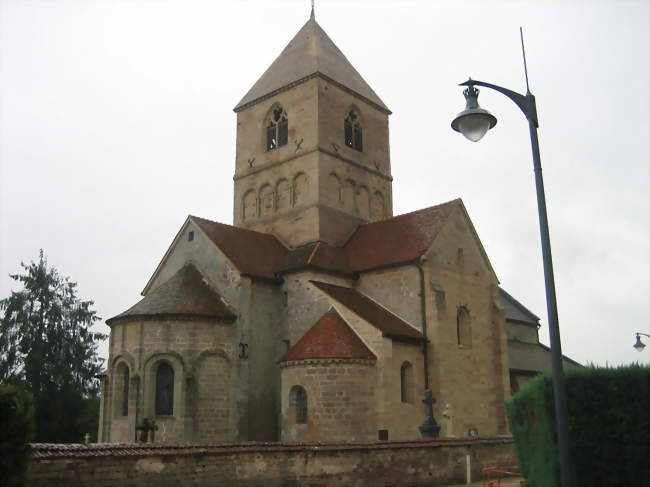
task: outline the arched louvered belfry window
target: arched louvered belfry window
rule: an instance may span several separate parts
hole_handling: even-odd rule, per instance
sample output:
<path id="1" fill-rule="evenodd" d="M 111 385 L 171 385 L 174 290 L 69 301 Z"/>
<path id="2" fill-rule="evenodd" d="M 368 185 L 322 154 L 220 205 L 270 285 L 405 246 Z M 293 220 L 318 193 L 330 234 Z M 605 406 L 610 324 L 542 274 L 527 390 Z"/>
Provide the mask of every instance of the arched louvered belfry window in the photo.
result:
<path id="1" fill-rule="evenodd" d="M 469 311 L 466 306 L 459 306 L 457 312 L 457 337 L 459 345 L 471 346 L 471 323 Z"/>
<path id="2" fill-rule="evenodd" d="M 400 372 L 401 392 L 401 402 L 405 403 L 409 403 L 413 401 L 413 390 L 414 386 L 413 373 L 413 368 L 410 362 L 406 361 L 402 363 Z"/>
<path id="3" fill-rule="evenodd" d="M 363 133 L 361 123 L 358 112 L 353 108 L 346 113 L 346 117 L 344 121 L 344 133 L 345 145 L 361 152 L 363 151 Z"/>
<path id="4" fill-rule="evenodd" d="M 266 149 L 269 151 L 277 148 L 286 145 L 288 141 L 288 117 L 285 110 L 280 106 L 275 106 L 271 111 L 266 126 Z"/>
<path id="5" fill-rule="evenodd" d="M 174 369 L 168 362 L 161 362 L 156 369 L 155 382 L 155 411 L 156 415 L 173 415 L 174 386 Z"/>
<path id="6" fill-rule="evenodd" d="M 302 386 L 296 385 L 291 388 L 290 395 L 290 407 L 295 417 L 296 424 L 306 424 L 308 419 L 308 399 L 306 391 Z"/>

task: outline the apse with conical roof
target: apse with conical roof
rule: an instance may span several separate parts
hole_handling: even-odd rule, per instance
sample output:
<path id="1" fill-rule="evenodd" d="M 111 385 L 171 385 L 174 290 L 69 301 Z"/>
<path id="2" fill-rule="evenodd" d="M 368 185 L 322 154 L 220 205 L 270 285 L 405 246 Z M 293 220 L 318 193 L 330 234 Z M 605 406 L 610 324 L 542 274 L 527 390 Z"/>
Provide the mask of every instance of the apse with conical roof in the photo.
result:
<path id="1" fill-rule="evenodd" d="M 237 138 L 234 203 L 234 225 L 274 234 L 288 246 L 293 247 L 318 241 L 341 246 L 360 223 L 380 220 L 392 216 L 392 181 L 390 165 L 388 119 L 390 110 L 312 16 L 303 26 L 271 65 L 253 85 L 234 109 L 237 114 Z"/>

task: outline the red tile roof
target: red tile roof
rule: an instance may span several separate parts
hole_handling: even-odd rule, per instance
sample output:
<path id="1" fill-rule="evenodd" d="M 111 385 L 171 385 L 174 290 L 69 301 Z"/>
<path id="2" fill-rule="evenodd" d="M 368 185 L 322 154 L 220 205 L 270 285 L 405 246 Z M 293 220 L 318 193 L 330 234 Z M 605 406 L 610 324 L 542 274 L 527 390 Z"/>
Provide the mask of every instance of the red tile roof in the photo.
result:
<path id="1" fill-rule="evenodd" d="M 272 279 L 276 278 L 275 269 L 279 267 L 284 260 L 288 251 L 277 238 L 273 235 L 236 227 L 193 216 L 189 216 L 191 220 L 201 228 L 205 233 L 221 250 L 234 265 L 244 274 Z"/>
<path id="2" fill-rule="evenodd" d="M 429 247 L 453 209 L 462 203 L 459 199 L 389 219 L 361 225 L 357 229 L 342 248 L 336 247 L 323 242 L 315 242 L 293 249 L 288 249 L 273 235 L 228 225 L 194 216 L 190 217 L 222 251 L 243 274 L 272 279 L 277 278 L 280 273 L 306 268 L 312 268 L 350 276 L 356 272 L 411 261 L 421 256 Z"/>
<path id="3" fill-rule="evenodd" d="M 426 340 L 423 334 L 418 330 L 388 310 L 366 296 L 354 289 L 316 281 L 309 281 L 316 287 L 345 306 L 366 321 L 382 332 L 383 336 L 421 340 Z"/>
<path id="4" fill-rule="evenodd" d="M 213 318 L 229 320 L 234 320 L 236 316 L 224 299 L 214 290 L 208 286 L 207 282 L 198 270 L 191 264 L 187 264 L 168 280 L 148 293 L 144 298 L 126 311 L 107 320 L 107 325 L 121 319 L 137 317 L 141 318 L 176 317 L 190 317 Z"/>
<path id="5" fill-rule="evenodd" d="M 330 272 L 351 276 L 352 272 L 348 263 L 347 258 L 342 249 L 319 241 L 299 247 L 288 252 L 282 264 L 275 271 L 279 273 L 306 268 L 314 268 Z"/>
<path id="6" fill-rule="evenodd" d="M 421 257 L 429 247 L 453 209 L 462 204 L 460 199 L 456 199 L 449 202 L 438 205 L 388 219 L 370 223 L 359 226 L 344 246 L 344 250 L 352 270 L 356 272 L 384 266 L 406 262 Z"/>
<path id="7" fill-rule="evenodd" d="M 376 356 L 364 343 L 335 310 L 331 309 L 320 318 L 307 332 L 278 362 L 283 362 L 307 359 L 332 359 L 336 358 L 365 359 L 376 360 Z"/>

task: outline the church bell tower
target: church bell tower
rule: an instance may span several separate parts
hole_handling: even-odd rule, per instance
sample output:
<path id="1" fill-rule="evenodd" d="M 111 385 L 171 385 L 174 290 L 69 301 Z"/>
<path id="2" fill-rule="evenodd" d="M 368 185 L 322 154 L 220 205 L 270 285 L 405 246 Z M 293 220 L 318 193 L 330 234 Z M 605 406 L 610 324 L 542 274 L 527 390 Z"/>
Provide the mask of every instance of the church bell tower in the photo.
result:
<path id="1" fill-rule="evenodd" d="M 392 217 L 392 179 L 390 166 L 388 117 L 391 112 L 350 63 L 316 21 L 312 12 L 311 17 L 234 109 L 237 115 L 236 165 L 234 179 L 234 225 L 273 234 L 289 246 L 294 247 L 320 240 L 336 246 L 342 245 L 359 224 Z"/>

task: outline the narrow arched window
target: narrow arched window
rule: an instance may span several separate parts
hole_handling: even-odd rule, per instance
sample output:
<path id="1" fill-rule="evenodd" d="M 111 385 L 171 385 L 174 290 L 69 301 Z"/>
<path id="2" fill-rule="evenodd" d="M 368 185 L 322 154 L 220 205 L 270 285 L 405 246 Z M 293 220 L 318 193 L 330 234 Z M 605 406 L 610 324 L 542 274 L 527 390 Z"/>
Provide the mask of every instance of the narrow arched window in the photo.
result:
<path id="1" fill-rule="evenodd" d="M 166 362 L 161 362 L 156 369 L 155 383 L 156 387 L 155 394 L 155 411 L 156 415 L 173 415 L 174 377 L 174 371 L 171 365 Z"/>
<path id="2" fill-rule="evenodd" d="M 371 218 L 374 222 L 374 220 L 380 220 L 384 218 L 385 214 L 385 205 L 384 198 L 381 192 L 377 191 L 372 195 L 371 202 Z"/>
<path id="3" fill-rule="evenodd" d="M 296 206 L 305 203 L 307 198 L 307 194 L 309 189 L 309 182 L 306 175 L 303 173 L 299 173 L 294 177 L 293 182 L 293 206 Z"/>
<path id="4" fill-rule="evenodd" d="M 290 394 L 290 408 L 295 417 L 295 422 L 298 424 L 306 424 L 308 417 L 308 402 L 307 393 L 303 387 L 297 385 L 292 387 Z"/>
<path id="5" fill-rule="evenodd" d="M 409 403 L 413 401 L 413 390 L 414 386 L 413 373 L 413 368 L 410 362 L 406 361 L 402 363 L 400 372 L 401 392 L 401 402 L 405 403 Z"/>
<path id="6" fill-rule="evenodd" d="M 344 181 L 342 188 L 341 197 L 345 209 L 349 211 L 354 211 L 356 207 L 355 199 L 356 189 L 356 183 L 349 179 Z"/>
<path id="7" fill-rule="evenodd" d="M 270 185 L 266 184 L 261 188 L 259 192 L 260 212 L 260 217 L 269 216 L 273 211 L 273 191 Z"/>
<path id="8" fill-rule="evenodd" d="M 122 416 L 128 416 L 128 407 L 129 385 L 130 376 L 128 366 L 125 366 L 123 372 L 122 398 L 121 411 Z"/>
<path id="9" fill-rule="evenodd" d="M 249 220 L 255 217 L 257 213 L 257 199 L 256 194 L 254 190 L 250 190 L 245 193 L 243 200 L 242 215 L 242 220 Z"/>
<path id="10" fill-rule="evenodd" d="M 362 185 L 363 186 L 359 186 L 358 191 L 356 197 L 357 209 L 360 215 L 365 218 L 370 218 L 370 194 L 368 188 Z"/>
<path id="11" fill-rule="evenodd" d="M 471 325 L 469 311 L 466 306 L 459 306 L 457 312 L 457 339 L 459 345 L 464 345 L 471 346 Z"/>
<path id="12" fill-rule="evenodd" d="M 276 185 L 276 211 L 286 210 L 290 205 L 290 201 L 291 191 L 289 181 L 286 179 L 280 179 Z"/>
<path id="13" fill-rule="evenodd" d="M 288 140 L 288 118 L 285 110 L 280 106 L 276 106 L 272 110 L 266 125 L 266 150 L 272 150 L 287 144 Z"/>
<path id="14" fill-rule="evenodd" d="M 327 194 L 330 200 L 331 201 L 337 204 L 340 204 L 342 200 L 342 196 L 341 191 L 342 190 L 340 178 L 334 173 L 330 173 L 328 177 L 327 184 Z"/>
<path id="15" fill-rule="evenodd" d="M 344 121 L 344 131 L 345 145 L 359 151 L 363 151 L 363 137 L 362 128 L 358 114 L 355 109 L 350 109 Z"/>

